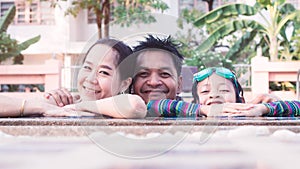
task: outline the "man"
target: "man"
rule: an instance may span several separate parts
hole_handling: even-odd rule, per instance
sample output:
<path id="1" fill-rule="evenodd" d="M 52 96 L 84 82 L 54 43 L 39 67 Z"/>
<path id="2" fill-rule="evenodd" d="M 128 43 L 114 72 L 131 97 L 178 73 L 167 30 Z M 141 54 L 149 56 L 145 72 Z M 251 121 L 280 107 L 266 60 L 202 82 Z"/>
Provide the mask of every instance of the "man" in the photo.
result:
<path id="1" fill-rule="evenodd" d="M 182 66 L 183 56 L 178 52 L 176 44 L 172 42 L 170 36 L 164 39 L 156 38 L 149 34 L 145 41 L 140 42 L 140 44 L 134 47 L 134 53 L 136 57 L 136 71 L 134 79 L 132 86 L 132 93 L 139 95 L 147 104 L 149 100 L 170 99 L 176 99 L 182 88 L 182 83 L 181 70 Z"/>

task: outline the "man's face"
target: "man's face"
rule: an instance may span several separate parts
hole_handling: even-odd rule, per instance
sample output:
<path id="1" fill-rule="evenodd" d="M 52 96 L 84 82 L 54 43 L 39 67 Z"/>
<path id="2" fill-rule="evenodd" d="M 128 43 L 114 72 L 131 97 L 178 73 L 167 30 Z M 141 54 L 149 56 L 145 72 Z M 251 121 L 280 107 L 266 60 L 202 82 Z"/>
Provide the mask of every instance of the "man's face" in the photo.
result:
<path id="1" fill-rule="evenodd" d="M 165 51 L 145 51 L 140 54 L 137 58 L 137 70 L 133 87 L 134 93 L 142 97 L 146 104 L 150 100 L 171 99 L 175 99 L 177 94 L 181 93 L 181 88 L 182 80 L 177 73 L 171 54 Z"/>

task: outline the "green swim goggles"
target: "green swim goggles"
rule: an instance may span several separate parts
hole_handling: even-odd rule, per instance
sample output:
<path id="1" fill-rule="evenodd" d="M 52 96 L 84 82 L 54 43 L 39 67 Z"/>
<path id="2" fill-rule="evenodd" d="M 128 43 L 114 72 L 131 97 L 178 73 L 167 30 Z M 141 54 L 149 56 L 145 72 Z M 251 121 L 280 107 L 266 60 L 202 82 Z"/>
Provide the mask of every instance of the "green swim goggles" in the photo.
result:
<path id="1" fill-rule="evenodd" d="M 211 68 L 207 68 L 199 72 L 194 74 L 193 77 L 193 81 L 200 82 L 207 78 L 207 77 L 211 76 L 214 72 L 218 75 L 227 79 L 232 79 L 234 82 L 236 88 L 238 88 L 237 80 L 235 74 L 233 72 L 226 68 L 222 67 L 209 67 Z"/>

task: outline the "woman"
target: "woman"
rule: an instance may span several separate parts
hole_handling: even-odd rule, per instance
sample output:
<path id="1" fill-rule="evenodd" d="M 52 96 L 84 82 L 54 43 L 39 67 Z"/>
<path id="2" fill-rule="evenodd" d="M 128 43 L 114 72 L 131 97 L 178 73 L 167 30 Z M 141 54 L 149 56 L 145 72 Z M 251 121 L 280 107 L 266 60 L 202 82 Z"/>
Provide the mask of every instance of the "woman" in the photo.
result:
<path id="1" fill-rule="evenodd" d="M 46 93 L 45 97 L 49 103 L 55 104 L 61 107 L 66 105 L 76 103 L 73 105 L 67 106 L 66 108 L 81 112 L 83 110 L 94 114 L 92 115 L 104 115 L 117 118 L 143 118 L 146 114 L 146 106 L 140 96 L 127 94 L 117 95 L 123 93 L 127 90 L 132 81 L 132 77 L 134 69 L 132 65 L 133 61 L 132 62 L 133 57 L 128 57 L 132 54 L 132 50 L 122 42 L 114 39 L 102 39 L 97 41 L 94 45 L 92 45 L 83 59 L 83 63 L 78 75 L 77 84 L 79 96 L 72 96 L 70 92 L 65 89 L 54 90 Z"/>

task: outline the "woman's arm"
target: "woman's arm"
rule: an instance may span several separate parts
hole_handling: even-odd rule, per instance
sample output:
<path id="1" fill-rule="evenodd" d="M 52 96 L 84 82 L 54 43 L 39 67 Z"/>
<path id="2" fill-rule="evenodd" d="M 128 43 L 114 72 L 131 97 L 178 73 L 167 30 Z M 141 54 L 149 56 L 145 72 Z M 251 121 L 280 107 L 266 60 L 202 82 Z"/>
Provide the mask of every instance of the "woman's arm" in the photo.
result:
<path id="1" fill-rule="evenodd" d="M 23 115 L 24 111 L 22 112 L 22 104 L 24 109 L 23 101 L 22 99 L 13 98 L 5 96 L 0 96 L 0 116 L 3 117 L 19 117 L 21 116 L 21 112 Z M 25 102 L 24 104 L 26 104 Z"/>
<path id="2" fill-rule="evenodd" d="M 6 96 L 1 95 L 0 98 L 0 117 L 15 117 L 30 116 L 34 115 L 35 116 L 39 115 L 43 116 L 46 111 L 51 110 L 55 110 L 53 111 L 53 116 L 63 116 L 63 114 L 58 114 L 54 113 L 54 111 L 60 111 L 63 109 L 56 106 L 39 101 L 41 100 L 30 98 L 32 99 L 24 99 L 14 98 Z"/>
<path id="3" fill-rule="evenodd" d="M 140 97 L 136 95 L 126 94 L 123 94 L 119 95 L 95 101 L 83 101 L 79 103 L 73 105 L 67 106 L 64 107 L 66 108 L 70 108 L 76 111 L 82 111 L 89 112 L 93 113 L 97 115 L 104 115 L 109 116 L 115 118 L 144 118 L 146 115 L 147 110 L 144 102 L 141 97 Z"/>

